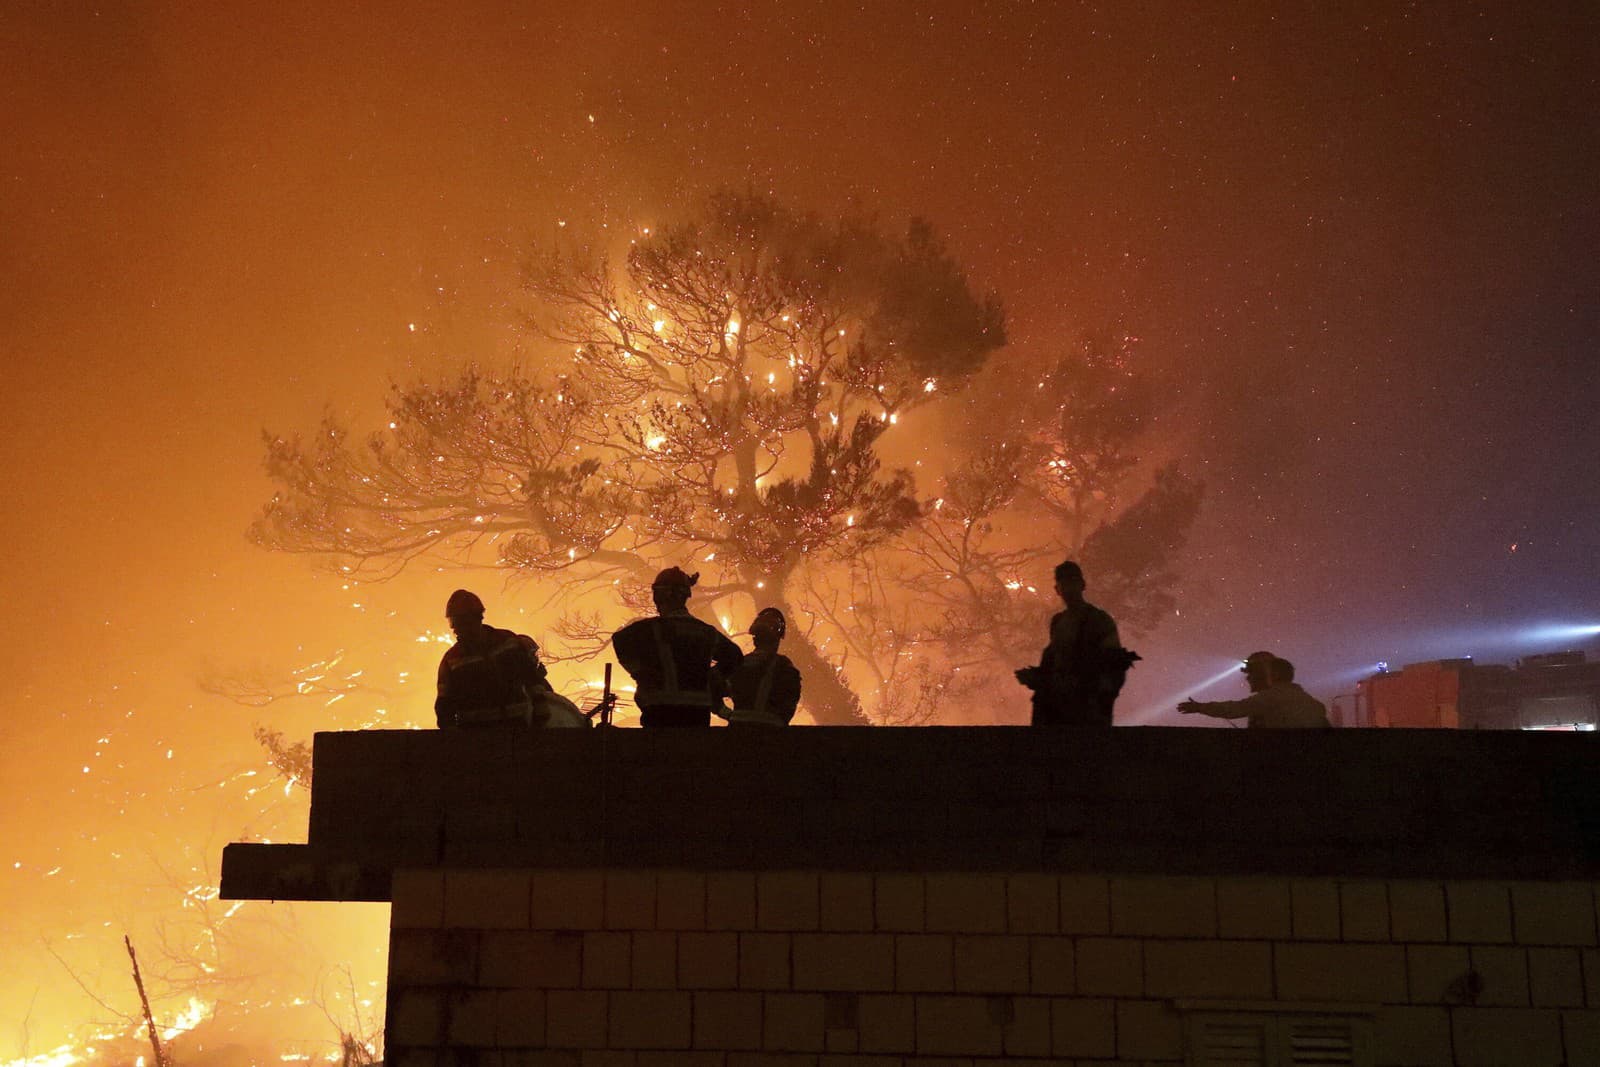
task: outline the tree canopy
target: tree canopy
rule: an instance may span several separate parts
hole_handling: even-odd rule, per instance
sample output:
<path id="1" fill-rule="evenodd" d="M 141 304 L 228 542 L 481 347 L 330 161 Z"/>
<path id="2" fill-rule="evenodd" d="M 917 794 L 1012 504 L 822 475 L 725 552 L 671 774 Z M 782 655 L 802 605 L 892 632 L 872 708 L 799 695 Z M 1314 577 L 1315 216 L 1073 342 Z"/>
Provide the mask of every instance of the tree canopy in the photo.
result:
<path id="1" fill-rule="evenodd" d="M 621 259 L 577 249 L 543 250 L 527 264 L 528 332 L 539 344 L 537 367 L 465 368 L 452 379 L 393 387 L 386 427 L 360 441 L 331 418 L 310 438 L 267 436 L 267 469 L 279 488 L 251 532 L 266 547 L 328 556 L 357 580 L 387 577 L 422 556 L 552 578 L 568 641 L 594 652 L 623 607 L 641 608 L 650 578 L 666 564 L 705 570 L 700 599 L 739 596 L 782 608 L 792 621 L 785 648 L 805 675 L 807 708 L 823 723 L 921 718 L 960 688 L 959 667 L 976 677 L 971 648 L 993 652 L 1039 611 L 1014 576 L 1043 555 L 1081 548 L 1102 557 L 1155 607 L 1172 578 L 1164 569 L 1193 516 L 1198 491 L 1171 471 L 1133 509 L 1140 528 L 1117 527 L 1117 489 L 1138 463 L 1132 445 L 1147 426 L 1123 349 L 1086 349 L 1051 361 L 1034 390 L 1018 389 L 1016 369 L 986 374 L 985 366 L 1006 341 L 1000 302 L 978 291 L 924 222 L 894 236 L 866 218 L 823 220 L 755 195 L 718 192 L 684 220 L 639 239 Z M 939 450 L 943 492 L 923 499 L 911 470 L 884 464 L 884 443 L 905 415 L 973 387 L 993 399 L 1017 391 L 1005 428 L 960 434 Z"/>

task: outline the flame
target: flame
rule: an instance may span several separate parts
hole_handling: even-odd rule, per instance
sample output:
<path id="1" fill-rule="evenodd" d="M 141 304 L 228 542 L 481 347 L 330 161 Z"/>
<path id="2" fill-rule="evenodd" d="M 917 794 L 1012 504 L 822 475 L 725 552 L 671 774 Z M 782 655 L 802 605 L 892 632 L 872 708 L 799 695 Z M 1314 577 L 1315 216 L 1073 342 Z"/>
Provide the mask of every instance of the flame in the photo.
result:
<path id="1" fill-rule="evenodd" d="M 193 1029 L 210 1016 L 214 1006 L 191 996 L 187 1007 L 167 1026 L 162 1029 L 161 1035 L 163 1040 L 170 1040 L 181 1034 Z"/>
<path id="2" fill-rule="evenodd" d="M 0 1067 L 71 1067 L 71 1065 L 83 1062 L 84 1054 L 70 1045 L 61 1045 L 52 1051 L 5 1062 Z"/>

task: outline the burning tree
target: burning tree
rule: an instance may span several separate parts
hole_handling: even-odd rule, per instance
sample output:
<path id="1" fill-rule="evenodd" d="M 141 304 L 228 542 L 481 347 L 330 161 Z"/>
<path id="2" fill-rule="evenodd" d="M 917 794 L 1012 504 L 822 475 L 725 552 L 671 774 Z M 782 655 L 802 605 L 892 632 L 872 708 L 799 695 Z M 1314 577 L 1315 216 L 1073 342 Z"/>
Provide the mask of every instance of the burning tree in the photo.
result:
<path id="1" fill-rule="evenodd" d="M 1092 599 L 1116 616 L 1124 637 L 1149 632 L 1175 605 L 1175 560 L 1198 513 L 1204 489 L 1171 461 L 1140 477 L 1155 415 L 1154 386 L 1133 358 L 1135 338 L 1089 338 L 1053 359 L 1001 369 L 1002 381 L 976 383 L 966 399 L 960 434 L 964 446 L 920 522 L 902 538 L 890 566 L 896 586 L 918 590 L 924 607 L 917 642 L 940 649 L 940 683 L 935 689 L 991 690 L 1042 643 L 1048 615 L 1059 606 L 1049 588 L 1049 571 L 1061 558 L 1078 558 L 1092 580 Z M 911 689 L 901 699 L 928 699 L 920 689 Z"/>
<path id="2" fill-rule="evenodd" d="M 666 564 L 696 561 L 709 573 L 701 593 L 713 599 L 738 595 L 783 609 L 792 621 L 787 649 L 806 678 L 806 704 L 821 723 L 868 721 L 856 677 L 867 677 L 876 719 L 920 716 L 949 688 L 956 664 L 941 652 L 962 625 L 978 626 L 988 589 L 965 605 L 946 604 L 938 626 L 904 624 L 919 613 L 916 567 L 940 569 L 958 512 L 981 528 L 981 556 L 945 573 L 965 579 L 1024 559 L 992 545 L 1005 511 L 1061 509 L 1061 526 L 1085 522 L 1092 509 L 1069 488 L 1053 496 L 1019 473 L 1024 461 L 1068 481 L 1048 457 L 1070 445 L 1056 428 L 1012 418 L 1026 445 L 1005 458 L 1018 472 L 1005 499 L 922 502 L 908 469 L 884 469 L 883 439 L 907 414 L 971 383 L 1004 341 L 1003 315 L 996 299 L 980 295 L 924 223 L 896 237 L 861 219 L 827 221 L 790 211 L 763 197 L 721 192 L 686 221 L 638 239 L 621 262 L 580 250 L 545 254 L 528 267 L 529 327 L 558 357 L 540 371 L 466 369 L 453 380 L 394 388 L 387 430 L 358 442 L 331 419 L 309 440 L 267 436 L 268 470 L 281 488 L 252 530 L 257 541 L 275 549 L 328 555 L 355 580 L 390 577 L 411 560 L 426 556 L 558 580 L 547 603 L 566 611 L 563 631 L 580 653 L 598 649 L 618 602 L 638 609 L 653 573 Z M 950 477 L 979 484 L 986 453 L 981 448 Z M 1071 477 L 1111 479 L 1126 471 L 1109 460 Z"/>

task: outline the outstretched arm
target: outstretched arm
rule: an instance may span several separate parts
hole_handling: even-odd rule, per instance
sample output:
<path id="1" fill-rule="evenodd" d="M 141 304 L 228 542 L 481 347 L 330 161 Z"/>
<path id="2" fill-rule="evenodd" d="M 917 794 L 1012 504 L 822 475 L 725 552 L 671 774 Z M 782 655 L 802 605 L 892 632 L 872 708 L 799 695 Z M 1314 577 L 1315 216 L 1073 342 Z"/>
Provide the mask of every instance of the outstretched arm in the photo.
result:
<path id="1" fill-rule="evenodd" d="M 1227 719 L 1247 718 L 1256 708 L 1253 697 L 1239 700 L 1204 702 L 1189 699 L 1177 705 L 1177 710 L 1184 714 L 1200 714 L 1212 717 Z"/>

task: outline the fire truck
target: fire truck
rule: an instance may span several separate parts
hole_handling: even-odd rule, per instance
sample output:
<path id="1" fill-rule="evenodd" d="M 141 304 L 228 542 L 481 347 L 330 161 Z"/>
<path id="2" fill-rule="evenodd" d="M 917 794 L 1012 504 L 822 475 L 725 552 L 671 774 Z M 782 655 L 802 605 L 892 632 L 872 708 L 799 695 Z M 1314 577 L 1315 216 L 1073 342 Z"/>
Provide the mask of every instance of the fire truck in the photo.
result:
<path id="1" fill-rule="evenodd" d="M 1337 726 L 1474 729 L 1568 730 L 1593 731 L 1600 722 L 1600 660 L 1590 662 L 1582 651 L 1565 651 L 1524 657 L 1511 666 L 1475 663 L 1470 657 L 1417 662 L 1392 671 L 1381 665 L 1377 672 L 1359 682 L 1357 692 L 1336 698 L 1329 716 Z"/>

